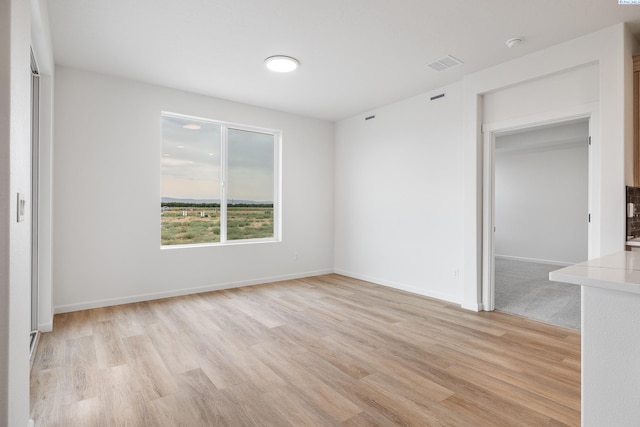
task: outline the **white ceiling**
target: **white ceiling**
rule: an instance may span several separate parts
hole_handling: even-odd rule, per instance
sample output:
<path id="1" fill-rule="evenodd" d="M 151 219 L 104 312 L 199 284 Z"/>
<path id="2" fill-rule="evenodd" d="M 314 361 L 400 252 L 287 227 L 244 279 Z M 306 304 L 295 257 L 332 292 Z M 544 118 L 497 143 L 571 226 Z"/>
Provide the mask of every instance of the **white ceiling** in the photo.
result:
<path id="1" fill-rule="evenodd" d="M 618 0 L 50 0 L 48 4 L 53 41 L 55 62 L 60 65 L 90 70 L 307 116 L 335 120 L 373 110 L 377 107 L 460 80 L 464 75 L 621 22 L 628 22 L 633 34 L 640 34 L 640 5 L 618 5 Z M 263 65 L 264 58 L 278 54 L 293 56 L 302 63 L 296 72 L 286 75 L 269 72 Z M 425 65 L 449 54 L 463 61 L 463 66 L 437 73 Z M 508 49 L 504 41 L 515 36 L 523 36 L 527 42 L 516 48 Z"/>

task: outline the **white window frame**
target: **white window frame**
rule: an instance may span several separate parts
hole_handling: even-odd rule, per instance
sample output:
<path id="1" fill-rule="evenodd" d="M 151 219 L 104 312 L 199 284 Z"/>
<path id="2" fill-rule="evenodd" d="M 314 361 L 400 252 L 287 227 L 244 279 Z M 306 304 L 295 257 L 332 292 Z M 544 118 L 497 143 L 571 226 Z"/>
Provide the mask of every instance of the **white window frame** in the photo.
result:
<path id="1" fill-rule="evenodd" d="M 166 111 L 162 111 L 160 117 L 171 117 L 181 119 L 211 123 L 220 126 L 221 135 L 220 148 L 220 242 L 193 243 L 170 245 L 161 245 L 161 249 L 170 249 L 195 247 L 264 243 L 269 242 L 281 242 L 282 238 L 281 228 L 281 190 L 282 182 L 281 159 L 282 131 L 280 130 L 222 121 L 201 117 Z M 228 129 L 245 131 L 272 135 L 274 139 L 274 152 L 273 165 L 274 169 L 273 218 L 273 236 L 264 238 L 227 240 L 227 206 L 228 150 Z M 165 141 L 161 138 L 161 144 Z"/>

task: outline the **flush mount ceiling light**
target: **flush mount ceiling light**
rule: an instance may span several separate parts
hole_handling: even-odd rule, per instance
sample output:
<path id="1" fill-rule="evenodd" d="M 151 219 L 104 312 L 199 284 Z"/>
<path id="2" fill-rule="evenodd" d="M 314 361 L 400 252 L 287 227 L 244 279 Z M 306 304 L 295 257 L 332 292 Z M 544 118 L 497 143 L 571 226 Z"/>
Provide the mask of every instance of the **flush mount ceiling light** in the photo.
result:
<path id="1" fill-rule="evenodd" d="M 508 40 L 505 43 L 508 48 L 511 48 L 519 46 L 524 40 L 522 37 L 516 37 Z"/>
<path id="2" fill-rule="evenodd" d="M 196 124 L 190 123 L 192 124 L 187 124 L 183 125 L 183 128 L 193 130 L 197 130 L 201 129 L 201 126 Z"/>
<path id="3" fill-rule="evenodd" d="M 277 56 L 272 56 L 265 59 L 265 64 L 268 69 L 275 72 L 283 72 L 281 73 L 291 72 L 298 68 L 300 62 L 294 58 L 286 56 L 280 55 L 275 55 Z"/>

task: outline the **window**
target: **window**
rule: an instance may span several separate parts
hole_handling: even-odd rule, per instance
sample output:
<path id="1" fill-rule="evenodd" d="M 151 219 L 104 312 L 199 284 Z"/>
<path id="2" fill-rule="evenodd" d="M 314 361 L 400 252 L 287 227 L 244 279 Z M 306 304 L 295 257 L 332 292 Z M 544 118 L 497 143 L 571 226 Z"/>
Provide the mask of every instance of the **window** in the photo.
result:
<path id="1" fill-rule="evenodd" d="M 278 240 L 279 235 L 279 157 L 280 133 L 276 131 L 236 125 L 169 113 L 162 113 L 162 153 L 161 246 L 221 243 L 241 241 Z"/>

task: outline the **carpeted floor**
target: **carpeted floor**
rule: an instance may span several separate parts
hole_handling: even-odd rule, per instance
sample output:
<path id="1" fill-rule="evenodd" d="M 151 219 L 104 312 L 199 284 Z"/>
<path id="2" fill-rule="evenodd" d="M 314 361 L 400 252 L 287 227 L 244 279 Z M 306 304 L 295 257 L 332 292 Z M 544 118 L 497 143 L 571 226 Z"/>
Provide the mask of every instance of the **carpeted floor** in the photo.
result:
<path id="1" fill-rule="evenodd" d="M 580 286 L 550 281 L 548 277 L 549 272 L 561 268 L 561 266 L 509 260 L 495 258 L 495 308 L 501 311 L 519 315 L 544 322 L 580 330 L 581 308 Z"/>

